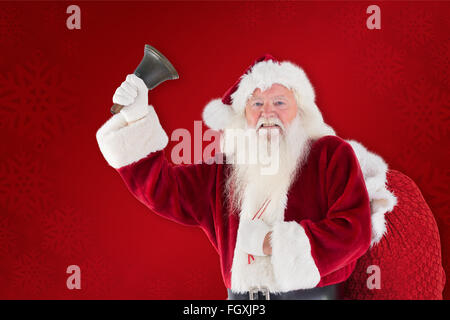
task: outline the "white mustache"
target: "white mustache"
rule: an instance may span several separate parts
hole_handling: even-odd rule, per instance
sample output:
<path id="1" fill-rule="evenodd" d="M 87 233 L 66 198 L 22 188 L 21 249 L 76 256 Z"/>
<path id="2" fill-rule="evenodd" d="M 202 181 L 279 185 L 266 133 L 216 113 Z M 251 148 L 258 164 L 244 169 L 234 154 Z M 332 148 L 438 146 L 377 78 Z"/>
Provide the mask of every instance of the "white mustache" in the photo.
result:
<path id="1" fill-rule="evenodd" d="M 257 130 L 261 128 L 264 124 L 265 126 L 270 125 L 277 125 L 283 131 L 285 130 L 284 126 L 280 119 L 275 117 L 269 118 L 269 119 L 261 117 L 260 117 L 257 122 L 256 127 Z"/>

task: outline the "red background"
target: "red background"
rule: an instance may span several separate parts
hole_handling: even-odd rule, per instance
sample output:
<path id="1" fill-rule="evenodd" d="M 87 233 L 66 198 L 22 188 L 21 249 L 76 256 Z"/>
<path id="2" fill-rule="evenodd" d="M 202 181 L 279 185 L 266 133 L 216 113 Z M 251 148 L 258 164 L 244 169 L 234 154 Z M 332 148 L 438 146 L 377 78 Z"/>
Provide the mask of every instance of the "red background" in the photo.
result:
<path id="1" fill-rule="evenodd" d="M 170 59 L 180 74 L 180 80 L 165 83 L 149 93 L 150 103 L 154 105 L 168 134 L 177 128 L 186 128 L 193 133 L 194 120 L 201 120 L 201 110 L 210 99 L 221 96 L 255 58 L 264 53 L 270 53 L 282 60 L 291 60 L 304 68 L 316 90 L 318 104 L 326 120 L 344 139 L 355 139 L 382 156 L 391 168 L 402 171 L 417 183 L 435 216 L 441 235 L 444 268 L 450 276 L 450 216 L 448 211 L 450 175 L 449 162 L 450 3 L 446 2 L 229 2 L 78 2 L 81 9 L 81 30 L 67 30 L 66 25 L 66 2 L 0 2 L 0 124 L 2 140 L 0 154 L 0 299 L 54 298 L 59 299 L 133 298 L 138 299 L 225 299 L 227 294 L 222 282 L 217 255 L 201 230 L 177 225 L 153 214 L 129 193 L 118 175 L 103 159 L 95 139 L 95 132 L 108 118 L 113 92 L 141 60 L 145 43 L 153 45 Z M 368 30 L 365 25 L 366 9 L 372 3 L 381 7 L 382 30 Z M 66 267 L 73 264 L 80 265 L 82 290 L 68 290 L 66 286 Z M 443 297 L 450 298 L 448 285 Z"/>

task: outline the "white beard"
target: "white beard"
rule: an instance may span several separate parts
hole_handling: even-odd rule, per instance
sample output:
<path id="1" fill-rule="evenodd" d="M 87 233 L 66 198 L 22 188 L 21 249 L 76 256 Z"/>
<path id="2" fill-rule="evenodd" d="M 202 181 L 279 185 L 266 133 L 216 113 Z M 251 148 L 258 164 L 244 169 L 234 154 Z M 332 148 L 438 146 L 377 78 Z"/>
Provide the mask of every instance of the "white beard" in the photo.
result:
<path id="1" fill-rule="evenodd" d="M 281 191 L 285 193 L 294 179 L 309 153 L 310 145 L 310 140 L 303 126 L 298 114 L 286 129 L 280 135 L 277 128 L 270 132 L 276 135 L 270 135 L 270 133 L 266 136 L 257 135 L 258 145 L 265 142 L 260 139 L 265 139 L 268 147 L 268 159 L 261 159 L 261 157 L 254 157 L 257 159 L 256 163 L 249 163 L 249 160 L 242 163 L 237 163 L 241 153 L 245 155 L 240 159 L 248 159 L 254 150 L 247 144 L 242 149 L 237 146 L 233 146 L 232 150 L 225 148 L 224 153 L 231 162 L 231 171 L 226 184 L 226 193 L 232 201 L 233 209 L 242 214 L 246 214 L 242 207 L 244 198 L 252 198 L 257 202 L 263 203 L 266 200 L 272 197 Z M 242 124 L 242 119 L 236 119 L 233 123 L 232 128 L 239 128 Z M 273 141 L 279 145 L 278 149 L 271 145 Z M 269 167 L 276 168 L 276 170 L 267 170 Z M 226 137 L 223 144 L 227 145 Z M 273 154 L 269 151 L 278 151 Z M 266 162 L 269 158 L 271 163 Z"/>
<path id="2" fill-rule="evenodd" d="M 298 115 L 280 137 L 278 158 L 279 164 L 278 169 L 275 174 L 262 174 L 262 170 L 265 166 L 259 162 L 254 164 L 244 163 L 231 163 L 231 172 L 226 185 L 226 192 L 232 202 L 233 212 L 238 212 L 241 219 L 251 219 L 266 200 L 270 201 L 260 219 L 272 226 L 275 222 L 284 220 L 284 213 L 287 203 L 287 191 L 301 168 L 309 153 L 310 141 L 302 125 Z M 235 292 L 242 292 L 249 291 L 251 287 L 265 286 L 272 292 L 280 292 L 274 277 L 270 256 L 255 256 L 249 265 L 248 260 L 248 254 L 235 247 L 232 268 L 231 289 Z M 246 152 L 248 148 L 230 150 L 223 149 L 228 159 L 235 160 L 238 152 Z M 227 141 L 224 137 L 224 142 L 226 147 Z"/>

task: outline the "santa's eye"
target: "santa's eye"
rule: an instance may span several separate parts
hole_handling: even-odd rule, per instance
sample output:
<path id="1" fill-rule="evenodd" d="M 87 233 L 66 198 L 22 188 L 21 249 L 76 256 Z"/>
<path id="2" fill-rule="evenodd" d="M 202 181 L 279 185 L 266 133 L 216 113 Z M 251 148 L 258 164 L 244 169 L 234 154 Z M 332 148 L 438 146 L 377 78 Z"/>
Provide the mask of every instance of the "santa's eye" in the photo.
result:
<path id="1" fill-rule="evenodd" d="M 254 101 L 253 106 L 258 107 L 259 107 L 263 106 L 263 103 L 261 102 L 255 102 Z"/>
<path id="2" fill-rule="evenodd" d="M 274 105 L 279 106 L 281 106 L 285 104 L 284 101 L 276 101 L 275 100 Z"/>

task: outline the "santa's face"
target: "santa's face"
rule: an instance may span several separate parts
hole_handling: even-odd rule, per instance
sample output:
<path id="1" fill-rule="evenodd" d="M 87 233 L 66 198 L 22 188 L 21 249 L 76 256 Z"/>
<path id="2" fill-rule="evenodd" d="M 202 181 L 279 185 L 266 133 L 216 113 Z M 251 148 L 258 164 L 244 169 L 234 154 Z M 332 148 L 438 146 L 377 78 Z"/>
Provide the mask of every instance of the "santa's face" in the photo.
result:
<path id="1" fill-rule="evenodd" d="M 245 109 L 245 115 L 248 127 L 256 129 L 257 131 L 275 128 L 281 131 L 285 131 L 283 129 L 288 127 L 297 114 L 298 108 L 295 97 L 292 91 L 284 86 L 279 84 L 273 84 L 269 89 L 262 91 L 258 88 L 254 90 L 254 91 L 248 100 Z"/>

